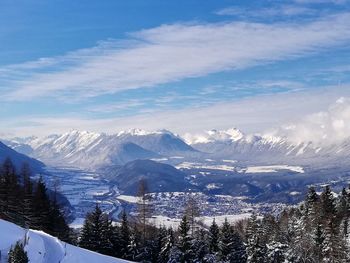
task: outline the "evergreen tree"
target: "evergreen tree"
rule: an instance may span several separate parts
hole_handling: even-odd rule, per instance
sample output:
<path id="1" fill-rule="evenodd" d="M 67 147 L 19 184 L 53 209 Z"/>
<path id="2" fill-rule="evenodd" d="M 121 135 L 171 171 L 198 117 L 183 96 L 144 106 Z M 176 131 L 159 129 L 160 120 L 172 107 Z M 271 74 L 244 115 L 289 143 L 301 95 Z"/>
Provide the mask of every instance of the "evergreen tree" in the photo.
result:
<path id="1" fill-rule="evenodd" d="M 152 252 L 153 256 L 152 257 L 152 262 L 160 262 L 165 261 L 166 263 L 168 259 L 161 259 L 160 256 L 163 249 L 167 240 L 167 234 L 168 236 L 167 229 L 163 226 L 161 226 L 158 230 L 157 232 L 156 241 L 154 245 L 154 248 Z"/>
<path id="2" fill-rule="evenodd" d="M 144 244 L 146 243 L 142 242 L 142 233 L 137 229 L 136 224 L 135 226 L 132 232 L 131 231 L 130 241 L 128 245 L 128 259 L 135 261 L 140 261 L 141 243 Z M 142 254 L 141 255 L 142 257 Z"/>
<path id="3" fill-rule="evenodd" d="M 181 221 L 178 232 L 179 232 L 179 241 L 177 245 L 178 248 L 181 253 L 181 260 L 178 262 L 184 263 L 188 263 L 192 261 L 194 257 L 194 252 L 192 248 L 192 238 L 189 232 L 190 232 L 190 224 L 188 220 L 186 215 L 184 215 Z"/>
<path id="4" fill-rule="evenodd" d="M 111 255 L 117 257 L 121 258 L 121 242 L 122 244 L 121 235 L 121 227 L 115 226 L 111 226 L 111 232 L 109 238 L 112 247 L 111 250 L 112 251 Z"/>
<path id="5" fill-rule="evenodd" d="M 208 240 L 208 235 L 207 231 L 203 229 L 199 229 L 196 233 L 192 242 L 192 246 L 193 250 L 195 253 L 194 258 L 194 262 L 208 262 L 208 260 L 214 257 L 217 260 L 215 255 L 211 255 L 209 251 Z"/>
<path id="6" fill-rule="evenodd" d="M 112 233 L 111 223 L 108 218 L 107 215 L 103 214 L 99 206 L 96 204 L 94 211 L 88 214 L 86 218 L 83 226 L 79 244 L 81 247 L 98 252 L 104 254 L 113 254 L 112 247 L 113 247 L 111 243 L 109 238 Z"/>
<path id="7" fill-rule="evenodd" d="M 337 214 L 339 218 L 349 217 L 350 208 L 349 199 L 349 195 L 346 189 L 344 188 L 343 188 L 338 202 L 337 205 Z"/>
<path id="8" fill-rule="evenodd" d="M 283 263 L 287 261 L 288 259 L 287 250 L 288 252 L 288 246 L 285 244 L 273 241 L 273 242 L 267 245 L 267 262 L 272 263 Z"/>
<path id="9" fill-rule="evenodd" d="M 27 254 L 28 253 L 24 250 L 24 246 L 19 242 L 17 242 L 15 246 L 16 247 L 11 248 L 8 254 L 8 263 L 28 263 L 29 261 Z"/>
<path id="10" fill-rule="evenodd" d="M 50 204 L 50 208 L 48 218 L 49 218 L 48 233 L 59 238 L 59 239 L 63 241 L 70 242 L 70 229 L 65 219 L 63 214 L 60 209 L 60 207 L 57 201 L 57 194 L 55 191 L 54 195 L 53 200 Z"/>
<path id="11" fill-rule="evenodd" d="M 247 260 L 246 248 L 244 243 L 241 237 L 238 233 L 237 231 L 233 231 L 232 236 L 232 250 L 228 257 L 229 262 L 234 263 L 232 262 L 239 263 L 245 263 Z"/>
<path id="12" fill-rule="evenodd" d="M 33 200 L 33 184 L 31 180 L 30 181 L 31 172 L 29 167 L 27 164 L 23 164 L 21 172 L 23 180 L 23 215 L 25 223 L 25 227 L 28 228 L 33 228 L 35 223 L 34 217 L 35 215 Z"/>
<path id="13" fill-rule="evenodd" d="M 248 221 L 246 235 L 247 233 L 247 262 L 250 263 L 262 263 L 266 262 L 266 244 L 263 244 L 261 241 L 262 232 L 258 223 L 258 221 L 256 216 L 255 214 L 250 217 Z"/>
<path id="14" fill-rule="evenodd" d="M 231 253 L 233 249 L 233 233 L 232 228 L 228 222 L 227 218 L 225 218 L 225 220 L 221 228 L 221 233 L 219 243 L 220 259 L 224 261 L 228 261 Z"/>
<path id="15" fill-rule="evenodd" d="M 47 189 L 45 184 L 41 176 L 39 180 L 36 184 L 33 197 L 33 209 L 32 226 L 30 226 L 34 229 L 42 230 L 46 232 L 49 232 L 50 226 L 50 220 L 49 216 L 50 210 L 50 201 L 47 195 Z"/>
<path id="16" fill-rule="evenodd" d="M 167 230 L 167 234 L 164 238 L 162 242 L 162 247 L 159 255 L 158 262 L 159 263 L 165 263 L 169 261 L 172 248 L 175 246 L 175 241 L 174 232 L 172 228 L 170 228 Z"/>
<path id="17" fill-rule="evenodd" d="M 23 217 L 21 212 L 22 204 L 22 195 L 21 190 L 16 173 L 15 168 L 11 160 L 8 157 L 4 162 L 1 169 L 2 175 L 0 179 L 0 212 L 5 220 L 23 225 Z"/>
<path id="18" fill-rule="evenodd" d="M 341 262 L 341 259 L 343 259 L 345 255 L 344 254 L 346 251 L 344 246 L 343 245 L 342 240 L 339 236 L 337 227 L 332 220 L 330 220 L 325 229 L 325 235 L 323 243 L 322 251 L 323 255 L 323 262 Z"/>
<path id="19" fill-rule="evenodd" d="M 324 222 L 329 220 L 336 215 L 336 211 L 335 202 L 333 194 L 329 185 L 327 185 L 321 195 L 321 200 L 322 210 L 321 210 Z"/>
<path id="20" fill-rule="evenodd" d="M 209 250 L 211 254 L 216 254 L 219 250 L 219 242 L 220 232 L 219 228 L 214 219 L 210 227 L 209 232 Z"/>
<path id="21" fill-rule="evenodd" d="M 127 216 L 125 209 L 122 214 L 122 218 L 120 230 L 120 252 L 119 254 L 121 258 L 128 259 L 129 252 L 130 236 L 131 235 L 130 231 L 129 224 Z"/>

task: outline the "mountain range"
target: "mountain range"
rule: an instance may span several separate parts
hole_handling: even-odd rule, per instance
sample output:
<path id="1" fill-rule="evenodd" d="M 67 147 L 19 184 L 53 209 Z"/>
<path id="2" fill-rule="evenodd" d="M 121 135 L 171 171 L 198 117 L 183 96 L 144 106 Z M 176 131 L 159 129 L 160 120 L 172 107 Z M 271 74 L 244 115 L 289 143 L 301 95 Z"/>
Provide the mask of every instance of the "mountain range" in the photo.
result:
<path id="1" fill-rule="evenodd" d="M 350 156 L 350 138 L 337 144 L 319 146 L 311 142 L 293 142 L 284 137 L 264 135 L 245 134 L 238 129 L 218 130 L 211 130 L 202 135 L 188 137 L 184 139 L 175 134 L 165 130 L 151 132 L 135 129 L 110 135 L 103 133 L 98 133 L 74 130 L 61 135 L 53 135 L 43 138 L 32 137 L 24 138 L 18 138 L 3 140 L 5 144 L 19 152 L 50 165 L 58 165 L 73 166 L 86 169 L 92 169 L 112 165 L 123 165 L 131 161 L 141 159 L 148 159 L 159 160 L 171 164 L 177 164 L 184 161 L 195 160 L 202 162 L 209 160 L 217 162 L 224 160 L 232 160 L 242 162 L 246 164 L 275 164 L 322 165 L 342 162 Z"/>
<path id="2" fill-rule="evenodd" d="M 38 166 L 45 164 L 49 166 L 62 167 L 72 167 L 97 173 L 103 179 L 113 185 L 117 185 L 120 191 L 127 194 L 135 194 L 138 182 L 142 177 L 148 180 L 150 190 L 157 192 L 185 191 L 189 189 L 210 193 L 251 196 L 257 200 L 266 201 L 278 196 L 276 201 L 293 199 L 289 192 L 304 192 L 308 184 L 337 183 L 339 188 L 348 181 L 350 168 L 348 162 L 350 155 L 350 139 L 342 141 L 337 144 L 327 144 L 319 145 L 312 142 L 294 142 L 285 137 L 268 135 L 246 134 L 239 130 L 234 128 L 226 130 L 211 130 L 201 135 L 194 135 L 182 137 L 166 130 L 150 132 L 137 129 L 110 134 L 81 131 L 76 130 L 60 135 L 51 135 L 44 138 L 33 137 L 2 140 L 10 147 L 1 144 L 2 148 L 6 149 L 5 153 L 0 152 L 0 156 L 15 154 L 15 160 L 27 160 Z"/>

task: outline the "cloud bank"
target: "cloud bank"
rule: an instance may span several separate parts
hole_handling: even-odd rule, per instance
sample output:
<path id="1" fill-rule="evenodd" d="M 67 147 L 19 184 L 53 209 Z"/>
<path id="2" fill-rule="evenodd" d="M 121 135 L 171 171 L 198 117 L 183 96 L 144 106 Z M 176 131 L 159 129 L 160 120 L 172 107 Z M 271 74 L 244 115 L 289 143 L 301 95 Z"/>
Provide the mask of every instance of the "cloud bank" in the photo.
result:
<path id="1" fill-rule="evenodd" d="M 264 133 L 267 131 L 276 135 L 276 129 L 287 123 L 299 123 L 300 128 L 303 125 L 310 126 L 300 122 L 305 116 L 324 111 L 339 98 L 339 94 L 350 98 L 350 86 L 344 86 L 340 87 L 329 87 L 328 89 L 309 91 L 287 93 L 275 95 L 268 95 L 255 97 L 233 102 L 217 103 L 210 106 L 177 110 L 159 111 L 131 116 L 127 117 L 90 119 L 80 115 L 73 115 L 50 117 L 52 116 L 27 116 L 24 118 L 11 119 L 2 121 L 4 133 L 21 136 L 36 135 L 42 136 L 54 133 L 63 133 L 72 129 L 85 130 L 100 132 L 115 133 L 122 130 L 134 128 L 140 128 L 148 130 L 167 129 L 182 135 L 187 133 L 198 134 L 205 130 L 218 129 L 226 129 L 234 127 L 240 129 L 245 133 Z M 290 129 L 284 127 L 277 135 L 287 135 L 296 140 L 298 137 L 308 140 L 306 133 L 297 134 Z M 342 111 L 336 111 L 337 114 Z"/>
<path id="2" fill-rule="evenodd" d="M 297 143 L 304 142 L 312 142 L 318 145 L 327 145 L 336 144 L 350 138 L 350 98 L 341 97 L 325 111 L 321 111 L 307 116 L 302 119 L 302 121 L 282 126 L 277 132 L 276 134 L 287 138 L 292 141 Z"/>

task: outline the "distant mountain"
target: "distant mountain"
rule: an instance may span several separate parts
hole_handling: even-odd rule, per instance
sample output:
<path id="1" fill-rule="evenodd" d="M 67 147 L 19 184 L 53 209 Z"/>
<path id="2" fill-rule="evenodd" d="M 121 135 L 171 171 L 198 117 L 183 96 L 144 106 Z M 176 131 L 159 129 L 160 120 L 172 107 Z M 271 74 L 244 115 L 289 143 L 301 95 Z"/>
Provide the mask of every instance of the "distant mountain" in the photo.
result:
<path id="1" fill-rule="evenodd" d="M 5 145 L 4 143 L 0 142 L 0 163 L 2 163 L 6 158 L 10 158 L 18 170 L 19 170 L 24 163 L 27 163 L 30 167 L 33 172 L 40 172 L 44 166 L 45 165 L 41 162 L 18 152 Z"/>
<path id="2" fill-rule="evenodd" d="M 137 129 L 133 129 L 126 132 L 120 132 L 117 136 L 119 140 L 132 142 L 143 147 L 144 148 L 162 155 L 168 156 L 173 154 L 187 152 L 194 152 L 195 150 L 190 146 L 183 141 L 183 139 L 167 130 L 163 130 L 154 132 L 146 132 L 142 130 Z"/>
<path id="3" fill-rule="evenodd" d="M 287 138 L 268 135 L 247 135 L 236 129 L 230 129 L 226 131 L 213 130 L 201 135 L 192 137 L 186 141 L 196 150 L 210 154 L 210 158 L 217 160 L 227 159 L 257 164 L 285 163 L 290 164 L 323 164 L 333 162 L 341 162 L 345 159 L 350 157 L 350 138 L 336 145 L 326 145 L 322 146 L 309 142 L 302 142 L 296 143 L 291 141 Z"/>
<path id="4" fill-rule="evenodd" d="M 76 130 L 60 135 L 52 135 L 42 139 L 32 137 L 21 141 L 17 140 L 8 140 L 7 144 L 15 149 L 28 154 L 50 165 L 69 165 L 84 168 L 89 168 L 93 169 L 98 167 L 118 164 L 121 165 L 133 160 L 159 158 L 163 156 L 169 156 L 189 152 L 196 152 L 193 148 L 185 143 L 181 138 L 167 131 L 148 132 L 134 129 L 132 130 L 112 135 L 82 131 L 82 132 Z"/>
<path id="5" fill-rule="evenodd" d="M 18 151 L 51 165 L 73 166 L 85 169 L 93 169 L 113 165 L 123 165 L 131 161 L 139 159 L 157 159 L 169 164 L 176 165 L 184 161 L 199 162 L 231 160 L 251 164 L 273 164 L 322 165 L 333 163 L 344 163 L 350 156 L 350 138 L 338 144 L 320 146 L 310 142 L 292 142 L 288 138 L 269 135 L 246 134 L 235 128 L 225 130 L 211 130 L 201 135 L 187 136 L 183 139 L 177 135 L 165 130 L 150 132 L 138 129 L 123 131 L 112 135 L 75 130 L 61 135 L 52 135 L 45 138 L 39 138 L 31 137 L 22 139 L 18 138 L 5 141 L 7 145 Z"/>
<path id="6" fill-rule="evenodd" d="M 103 172 L 106 174 L 109 181 L 117 184 L 119 189 L 124 193 L 134 195 L 137 193 L 139 183 L 141 179 L 146 179 L 148 186 L 150 192 L 168 192 L 184 191 L 187 189 L 192 188 L 185 178 L 186 174 L 170 165 L 164 164 L 149 160 L 136 160 L 131 162 L 130 162 L 121 167 L 109 167 Z"/>

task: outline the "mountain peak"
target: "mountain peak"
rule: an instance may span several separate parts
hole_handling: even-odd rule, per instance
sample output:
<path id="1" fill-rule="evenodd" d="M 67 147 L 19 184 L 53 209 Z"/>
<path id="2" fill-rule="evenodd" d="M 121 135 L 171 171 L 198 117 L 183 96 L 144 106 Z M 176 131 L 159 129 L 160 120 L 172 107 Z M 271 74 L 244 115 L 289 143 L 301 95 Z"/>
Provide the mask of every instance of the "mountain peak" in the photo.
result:
<path id="1" fill-rule="evenodd" d="M 221 130 L 213 129 L 208 131 L 203 134 L 196 135 L 192 136 L 193 135 L 187 135 L 186 137 L 186 141 L 190 144 L 194 144 L 207 143 L 217 141 L 230 141 L 232 142 L 240 140 L 246 136 L 239 129 L 235 128 L 231 128 L 226 130 Z"/>
<path id="2" fill-rule="evenodd" d="M 144 136 L 156 134 L 167 134 L 171 135 L 175 137 L 178 137 L 170 131 L 165 129 L 163 129 L 155 131 L 149 131 L 142 129 L 137 128 L 133 128 L 125 131 L 121 131 L 117 133 L 117 136 L 129 135 L 134 136 Z"/>

